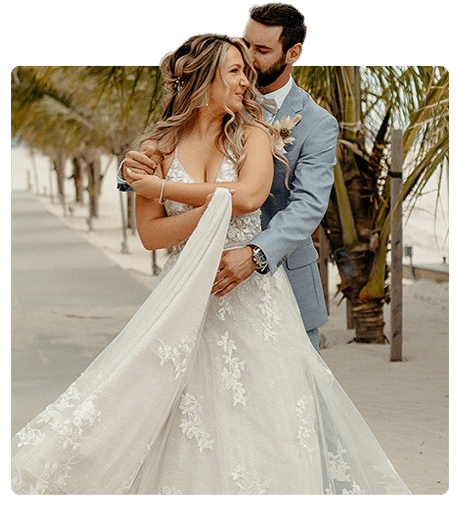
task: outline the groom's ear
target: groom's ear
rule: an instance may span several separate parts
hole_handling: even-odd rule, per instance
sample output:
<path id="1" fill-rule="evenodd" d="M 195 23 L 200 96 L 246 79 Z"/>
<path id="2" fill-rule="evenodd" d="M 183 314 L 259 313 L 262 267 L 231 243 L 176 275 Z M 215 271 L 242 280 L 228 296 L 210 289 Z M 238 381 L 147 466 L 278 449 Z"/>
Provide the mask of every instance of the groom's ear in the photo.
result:
<path id="1" fill-rule="evenodd" d="M 301 54 L 302 50 L 302 45 L 301 43 L 297 43 L 289 49 L 288 50 L 286 54 L 286 63 L 289 64 L 294 64 L 299 58 Z"/>

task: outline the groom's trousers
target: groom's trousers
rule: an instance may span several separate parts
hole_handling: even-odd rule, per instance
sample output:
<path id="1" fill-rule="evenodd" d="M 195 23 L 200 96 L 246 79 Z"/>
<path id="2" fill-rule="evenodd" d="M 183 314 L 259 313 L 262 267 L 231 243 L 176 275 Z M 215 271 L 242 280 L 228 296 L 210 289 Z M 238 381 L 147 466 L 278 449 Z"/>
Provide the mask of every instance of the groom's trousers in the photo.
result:
<path id="1" fill-rule="evenodd" d="M 308 335 L 314 348 L 315 348 L 318 353 L 320 353 L 319 347 L 320 341 L 319 329 L 317 328 L 307 331 Z"/>

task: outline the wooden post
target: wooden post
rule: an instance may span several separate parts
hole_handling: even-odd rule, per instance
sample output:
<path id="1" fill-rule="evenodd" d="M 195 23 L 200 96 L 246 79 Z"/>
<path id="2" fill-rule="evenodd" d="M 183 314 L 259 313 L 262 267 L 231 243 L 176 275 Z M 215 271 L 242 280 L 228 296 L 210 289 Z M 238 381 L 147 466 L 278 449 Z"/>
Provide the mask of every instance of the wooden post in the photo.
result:
<path id="1" fill-rule="evenodd" d="M 402 202 L 401 198 L 402 186 L 403 139 L 402 131 L 398 130 L 393 130 L 391 140 L 391 169 L 389 173 L 390 177 L 391 191 L 391 350 L 390 361 L 402 361 L 402 278 L 403 274 L 402 267 L 403 250 L 402 233 Z"/>
<path id="2" fill-rule="evenodd" d="M 321 278 L 325 301 L 326 307 L 329 314 L 329 297 L 328 274 L 328 265 L 329 249 L 329 245 L 325 231 L 320 223 L 319 230 L 319 271 Z"/>
<path id="3" fill-rule="evenodd" d="M 123 196 L 123 192 L 120 191 L 120 207 L 121 211 L 122 229 L 123 239 L 121 243 L 121 252 L 124 254 L 129 254 L 128 244 L 127 239 L 127 235 L 126 230 L 127 226 L 124 208 Z"/>

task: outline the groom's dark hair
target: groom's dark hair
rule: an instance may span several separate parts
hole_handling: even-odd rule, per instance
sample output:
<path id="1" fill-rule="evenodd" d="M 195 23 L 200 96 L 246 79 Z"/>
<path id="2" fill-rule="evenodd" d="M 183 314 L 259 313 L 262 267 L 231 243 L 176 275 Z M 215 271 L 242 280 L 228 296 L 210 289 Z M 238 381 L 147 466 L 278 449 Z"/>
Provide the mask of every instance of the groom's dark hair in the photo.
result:
<path id="1" fill-rule="evenodd" d="M 255 21 L 268 26 L 282 26 L 283 30 L 280 39 L 283 48 L 283 52 L 285 52 L 297 43 L 303 43 L 305 39 L 307 29 L 304 22 L 304 17 L 294 6 L 280 3 L 270 3 L 260 6 L 255 6 L 250 9 L 250 17 Z"/>

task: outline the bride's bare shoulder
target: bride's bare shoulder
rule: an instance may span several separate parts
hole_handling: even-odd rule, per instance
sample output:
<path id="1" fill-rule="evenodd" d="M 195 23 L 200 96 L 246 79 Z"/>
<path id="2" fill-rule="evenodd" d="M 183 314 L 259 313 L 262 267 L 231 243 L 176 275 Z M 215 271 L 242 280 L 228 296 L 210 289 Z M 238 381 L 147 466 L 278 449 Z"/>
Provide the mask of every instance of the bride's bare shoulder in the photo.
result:
<path id="1" fill-rule="evenodd" d="M 258 124 L 247 124 L 244 128 L 246 140 L 246 143 L 251 145 L 252 144 L 256 145 L 259 144 L 270 144 L 271 140 L 270 134 L 266 128 Z"/>

